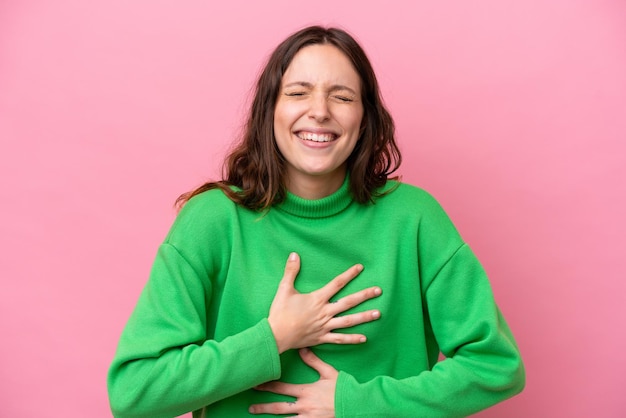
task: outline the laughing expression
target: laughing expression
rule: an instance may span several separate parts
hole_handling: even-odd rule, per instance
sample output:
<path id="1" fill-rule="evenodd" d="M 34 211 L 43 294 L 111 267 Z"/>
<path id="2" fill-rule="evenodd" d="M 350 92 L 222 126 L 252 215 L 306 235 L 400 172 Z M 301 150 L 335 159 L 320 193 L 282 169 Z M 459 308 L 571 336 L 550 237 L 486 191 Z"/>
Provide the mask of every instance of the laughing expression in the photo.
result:
<path id="1" fill-rule="evenodd" d="M 346 174 L 346 162 L 358 141 L 363 114 L 360 77 L 347 57 L 336 47 L 326 44 L 317 44 L 302 48 L 294 57 L 283 76 L 274 116 L 274 130 L 276 143 L 287 164 L 287 187 L 290 192 L 308 199 L 317 199 L 331 194 L 339 188 L 343 182 Z"/>

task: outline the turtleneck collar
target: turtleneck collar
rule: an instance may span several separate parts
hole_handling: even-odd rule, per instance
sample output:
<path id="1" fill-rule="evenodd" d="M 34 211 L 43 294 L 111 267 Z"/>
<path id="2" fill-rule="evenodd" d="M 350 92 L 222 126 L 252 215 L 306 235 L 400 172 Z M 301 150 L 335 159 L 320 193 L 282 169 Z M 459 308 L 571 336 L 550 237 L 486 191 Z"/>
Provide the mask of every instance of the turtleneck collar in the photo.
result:
<path id="1" fill-rule="evenodd" d="M 299 217 L 310 218 L 321 218 L 333 216 L 345 210 L 353 201 L 349 188 L 349 175 L 347 175 L 342 185 L 337 191 L 330 195 L 320 199 L 311 200 L 302 198 L 294 194 L 287 192 L 285 200 L 276 206 L 276 209 L 280 210 Z"/>

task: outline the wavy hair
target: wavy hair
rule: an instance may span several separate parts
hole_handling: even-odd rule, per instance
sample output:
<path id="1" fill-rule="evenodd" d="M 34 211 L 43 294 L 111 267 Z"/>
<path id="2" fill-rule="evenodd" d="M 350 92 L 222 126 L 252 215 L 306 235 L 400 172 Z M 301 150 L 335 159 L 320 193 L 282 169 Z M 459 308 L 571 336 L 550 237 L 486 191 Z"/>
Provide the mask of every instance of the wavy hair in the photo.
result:
<path id="1" fill-rule="evenodd" d="M 230 152 L 223 163 L 223 180 L 206 183 L 194 190 L 181 195 L 175 203 L 180 207 L 193 196 L 218 187 L 233 201 L 252 210 L 264 210 L 284 200 L 286 193 L 285 181 L 286 163 L 276 144 L 274 136 L 274 113 L 280 90 L 283 75 L 296 54 L 304 47 L 317 44 L 329 44 L 335 46 L 348 57 L 361 79 L 362 102 L 364 109 L 360 137 L 353 151 L 347 160 L 347 169 L 350 174 L 350 190 L 356 202 L 367 203 L 378 195 L 376 190 L 385 184 L 391 174 L 397 170 L 401 162 L 401 155 L 395 140 L 395 126 L 391 116 L 383 104 L 377 80 L 371 64 L 364 51 L 352 36 L 340 29 L 311 26 L 298 31 L 287 38 L 273 51 L 257 82 L 254 97 L 240 142 Z"/>

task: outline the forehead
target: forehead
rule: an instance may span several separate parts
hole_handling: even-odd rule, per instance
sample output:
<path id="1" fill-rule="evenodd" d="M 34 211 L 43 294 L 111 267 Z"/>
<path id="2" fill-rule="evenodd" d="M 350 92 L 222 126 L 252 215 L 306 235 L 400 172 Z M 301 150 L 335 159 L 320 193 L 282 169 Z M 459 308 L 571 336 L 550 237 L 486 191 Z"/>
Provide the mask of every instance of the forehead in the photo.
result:
<path id="1" fill-rule="evenodd" d="M 335 46 L 327 44 L 317 44 L 303 47 L 294 57 L 283 75 L 282 84 L 297 82 L 304 82 L 316 85 L 334 85 L 336 84 L 345 85 L 354 89 L 358 89 L 361 81 L 360 77 L 349 59 L 346 55 Z"/>

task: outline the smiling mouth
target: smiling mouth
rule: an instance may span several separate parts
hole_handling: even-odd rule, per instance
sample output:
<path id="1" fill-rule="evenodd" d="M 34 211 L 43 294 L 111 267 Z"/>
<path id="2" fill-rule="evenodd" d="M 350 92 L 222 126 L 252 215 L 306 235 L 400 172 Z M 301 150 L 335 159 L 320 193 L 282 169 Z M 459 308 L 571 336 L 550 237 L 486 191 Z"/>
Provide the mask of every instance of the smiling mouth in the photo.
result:
<path id="1" fill-rule="evenodd" d="M 296 136 L 303 140 L 321 143 L 326 142 L 330 142 L 336 139 L 337 135 L 330 133 L 321 133 L 301 132 L 297 132 Z"/>

